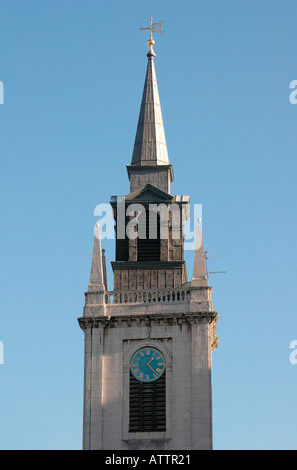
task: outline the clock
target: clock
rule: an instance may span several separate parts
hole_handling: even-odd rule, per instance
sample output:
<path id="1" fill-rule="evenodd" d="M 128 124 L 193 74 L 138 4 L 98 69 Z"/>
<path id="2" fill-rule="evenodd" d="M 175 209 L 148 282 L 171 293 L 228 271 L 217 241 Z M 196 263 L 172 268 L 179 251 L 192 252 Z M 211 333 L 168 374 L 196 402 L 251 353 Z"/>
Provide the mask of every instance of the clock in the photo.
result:
<path id="1" fill-rule="evenodd" d="M 146 347 L 142 348 L 135 352 L 131 359 L 130 364 L 130 368 L 131 372 L 136 379 L 142 382 L 152 382 L 156 380 L 161 377 L 165 369 L 165 361 L 164 357 L 160 351 L 152 347 Z"/>

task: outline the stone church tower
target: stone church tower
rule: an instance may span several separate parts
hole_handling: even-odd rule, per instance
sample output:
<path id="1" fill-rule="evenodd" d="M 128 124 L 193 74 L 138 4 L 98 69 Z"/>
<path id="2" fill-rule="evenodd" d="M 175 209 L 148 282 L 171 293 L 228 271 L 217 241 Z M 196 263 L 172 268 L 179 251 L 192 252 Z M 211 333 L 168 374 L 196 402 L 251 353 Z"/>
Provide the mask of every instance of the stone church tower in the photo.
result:
<path id="1" fill-rule="evenodd" d="M 194 255 L 194 273 L 188 282 L 183 245 L 183 223 L 189 211 L 189 196 L 171 194 L 171 184 L 174 178 L 168 155 L 155 70 L 153 44 L 150 44 L 145 82 L 131 164 L 127 168 L 131 191 L 124 197 L 112 196 L 110 201 L 114 213 L 116 237 L 116 258 L 112 265 L 114 276 L 114 291 L 108 291 L 106 277 L 105 257 L 101 247 L 99 227 L 95 233 L 91 273 L 83 315 L 78 321 L 85 335 L 84 404 L 83 449 L 88 450 L 178 450 L 212 449 L 212 352 L 217 346 L 216 330 L 217 314 L 213 309 L 211 298 L 212 289 L 208 284 L 203 244 L 201 222 L 197 226 L 196 249 Z"/>

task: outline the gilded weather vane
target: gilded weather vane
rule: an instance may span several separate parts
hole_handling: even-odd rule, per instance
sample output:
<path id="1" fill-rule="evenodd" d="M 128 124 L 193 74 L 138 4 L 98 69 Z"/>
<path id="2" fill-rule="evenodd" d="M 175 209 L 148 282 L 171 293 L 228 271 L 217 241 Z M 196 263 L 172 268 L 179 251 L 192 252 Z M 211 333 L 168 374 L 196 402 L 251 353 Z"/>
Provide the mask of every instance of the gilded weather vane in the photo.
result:
<path id="1" fill-rule="evenodd" d="M 140 27 L 140 30 L 150 30 L 150 38 L 148 42 L 149 48 L 150 46 L 150 51 L 148 52 L 154 53 L 153 48 L 155 42 L 153 38 L 153 32 L 159 33 L 163 34 L 164 33 L 163 29 L 163 25 L 164 21 L 163 20 L 159 21 L 161 22 L 153 23 L 153 19 L 151 16 L 150 21 L 150 27 L 144 28 L 145 27 Z"/>

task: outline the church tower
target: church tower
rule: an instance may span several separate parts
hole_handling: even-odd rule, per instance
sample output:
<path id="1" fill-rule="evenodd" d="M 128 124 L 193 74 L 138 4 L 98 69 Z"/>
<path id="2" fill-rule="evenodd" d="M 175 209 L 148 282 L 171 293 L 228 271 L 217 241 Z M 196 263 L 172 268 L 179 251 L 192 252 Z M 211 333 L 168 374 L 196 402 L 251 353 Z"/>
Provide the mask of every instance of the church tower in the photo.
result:
<path id="1" fill-rule="evenodd" d="M 212 351 L 217 347 L 216 326 L 218 315 L 214 312 L 211 299 L 212 289 L 208 284 L 201 221 L 198 220 L 193 274 L 189 282 L 184 257 L 184 221 L 189 215 L 189 197 L 184 195 L 171 195 L 171 187 L 174 177 L 168 154 L 157 83 L 151 26 L 150 47 L 144 87 L 131 164 L 126 166 L 131 189 L 126 196 L 112 196 L 110 201 L 115 219 L 115 260 L 112 264 L 114 279 L 113 291 L 108 291 L 104 252 L 101 248 L 100 231 L 98 225 L 95 233 L 90 280 L 85 299 L 84 316 L 78 319 L 85 336 L 84 406 L 83 445 L 84 450 L 212 450 Z"/>

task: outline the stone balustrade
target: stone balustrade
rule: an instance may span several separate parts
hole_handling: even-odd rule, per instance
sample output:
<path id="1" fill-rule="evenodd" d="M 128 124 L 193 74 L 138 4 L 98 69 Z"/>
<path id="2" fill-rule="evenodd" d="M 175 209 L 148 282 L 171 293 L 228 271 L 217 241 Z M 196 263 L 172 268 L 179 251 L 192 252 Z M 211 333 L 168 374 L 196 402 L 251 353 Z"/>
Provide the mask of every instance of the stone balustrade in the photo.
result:
<path id="1" fill-rule="evenodd" d="M 105 304 L 132 304 L 143 303 L 147 304 L 162 303 L 186 303 L 190 301 L 190 289 L 186 288 L 177 288 L 173 289 L 158 289 L 131 291 L 109 291 L 105 292 Z"/>

